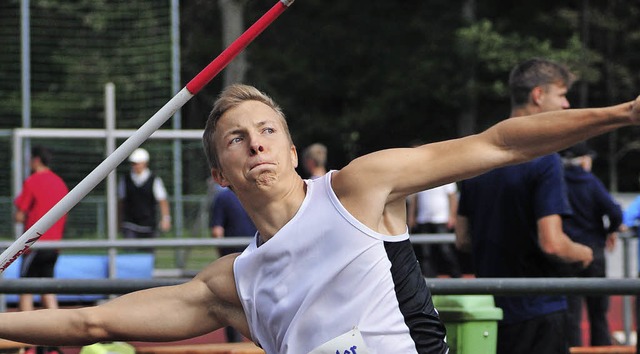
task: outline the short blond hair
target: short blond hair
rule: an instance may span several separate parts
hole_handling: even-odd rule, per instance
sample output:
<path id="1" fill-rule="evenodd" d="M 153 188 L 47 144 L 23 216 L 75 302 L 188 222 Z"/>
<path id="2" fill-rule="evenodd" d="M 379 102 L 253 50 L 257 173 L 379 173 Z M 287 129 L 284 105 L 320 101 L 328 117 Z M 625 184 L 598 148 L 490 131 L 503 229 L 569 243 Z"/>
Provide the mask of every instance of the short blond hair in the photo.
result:
<path id="1" fill-rule="evenodd" d="M 229 86 L 220 93 L 208 117 L 203 135 L 203 148 L 210 167 L 219 169 L 220 165 L 215 144 L 214 137 L 217 123 L 222 116 L 228 111 L 236 107 L 246 101 L 257 101 L 263 103 L 271 108 L 281 117 L 284 130 L 290 142 L 293 143 L 285 116 L 280 106 L 269 96 L 256 88 L 252 86 L 241 84 L 235 84 Z"/>

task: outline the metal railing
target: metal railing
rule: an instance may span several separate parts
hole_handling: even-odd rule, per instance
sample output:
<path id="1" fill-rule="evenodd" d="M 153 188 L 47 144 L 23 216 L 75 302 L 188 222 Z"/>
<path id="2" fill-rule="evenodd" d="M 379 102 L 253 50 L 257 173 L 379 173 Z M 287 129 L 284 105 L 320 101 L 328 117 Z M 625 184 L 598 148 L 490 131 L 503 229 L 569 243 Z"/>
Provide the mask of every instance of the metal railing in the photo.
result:
<path id="1" fill-rule="evenodd" d="M 577 278 L 439 278 L 430 278 L 425 280 L 432 293 L 436 295 L 480 295 L 484 294 L 505 296 L 553 294 L 558 295 L 636 295 L 640 294 L 640 281 L 636 279 Z M 154 287 L 176 285 L 189 281 L 191 278 L 120 279 L 62 279 L 40 278 L 22 278 L 20 279 L 5 279 L 0 282 L 0 293 L 5 294 L 28 293 L 91 294 L 118 295 Z"/>
<path id="2" fill-rule="evenodd" d="M 160 238 L 150 239 L 129 239 L 107 240 L 71 240 L 49 241 L 38 241 L 30 247 L 33 249 L 90 249 L 121 248 L 125 249 L 132 248 L 169 248 L 209 246 L 221 247 L 246 246 L 255 238 L 251 237 L 231 237 L 227 238 L 171 238 L 164 239 Z M 453 234 L 442 234 L 417 234 L 411 235 L 411 242 L 425 244 L 452 243 L 456 240 Z M 12 243 L 11 241 L 0 241 L 0 248 L 8 248 Z"/>
<path id="3" fill-rule="evenodd" d="M 513 295 L 550 294 L 567 295 L 623 295 L 623 323 L 626 341 L 625 345 L 629 343 L 633 317 L 632 312 L 631 295 L 640 295 L 640 280 L 631 276 L 629 249 L 630 240 L 636 237 L 631 233 L 622 233 L 621 237 L 623 252 L 623 279 L 603 278 L 459 278 L 455 279 L 435 278 L 426 279 L 427 284 L 434 295 L 470 294 Z M 116 295 L 153 287 L 180 284 L 189 280 L 188 278 L 170 278 L 162 279 L 0 279 L 0 294 L 39 293 L 74 294 L 93 294 Z M 155 248 L 184 248 L 206 246 L 222 247 L 245 246 L 252 242 L 253 237 L 235 237 L 218 239 L 191 238 L 169 239 L 104 240 L 72 241 L 42 241 L 34 244 L 33 249 L 102 249 Z M 411 242 L 422 244 L 451 243 L 455 241 L 454 234 L 412 234 Z M 7 248 L 12 242 L 0 242 L 0 247 Z"/>

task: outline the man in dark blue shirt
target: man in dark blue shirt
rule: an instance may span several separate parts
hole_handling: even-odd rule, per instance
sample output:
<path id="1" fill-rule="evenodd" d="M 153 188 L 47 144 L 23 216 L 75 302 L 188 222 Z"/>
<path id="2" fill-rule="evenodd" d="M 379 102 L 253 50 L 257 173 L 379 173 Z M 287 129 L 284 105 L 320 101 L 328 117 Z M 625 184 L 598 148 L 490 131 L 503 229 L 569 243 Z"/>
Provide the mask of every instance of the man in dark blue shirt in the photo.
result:
<path id="1" fill-rule="evenodd" d="M 211 203 L 210 216 L 210 225 L 213 238 L 231 237 L 254 236 L 256 232 L 256 228 L 254 224 L 233 191 L 229 188 L 225 188 L 219 192 Z M 238 331 L 228 325 L 225 329 L 225 334 L 228 342 L 239 342 L 243 341 L 243 337 Z M 222 256 L 243 251 L 245 247 L 219 247 L 220 256 Z"/>
<path id="2" fill-rule="evenodd" d="M 234 192 L 228 188 L 225 188 L 217 195 L 211 205 L 210 218 L 210 225 L 213 238 L 232 237 L 250 237 L 255 235 L 256 231 L 256 227 L 241 204 Z M 221 256 L 229 254 L 243 251 L 245 247 L 225 247 L 220 249 Z"/>
<path id="3" fill-rule="evenodd" d="M 588 265 L 592 259 L 591 249 L 572 241 L 562 230 L 562 216 L 571 213 L 567 197 L 561 160 L 558 154 L 550 154 L 522 164 L 500 168 L 480 176 L 460 182 L 460 199 L 456 229 L 456 243 L 459 248 L 471 249 L 476 275 L 480 277 L 551 277 L 559 275 L 558 270 L 562 262 Z M 537 295 L 496 297 L 496 304 L 503 310 L 504 316 L 498 327 L 498 354 L 526 353 L 569 354 L 566 332 L 566 299 L 562 296 Z M 572 74 L 564 67 L 548 60 L 533 59 L 516 66 L 511 72 L 509 82 L 512 104 L 511 117 L 515 117 L 570 108 L 566 95 L 574 79 Z"/>
<path id="4" fill-rule="evenodd" d="M 581 143 L 561 152 L 565 168 L 565 180 L 567 184 L 569 199 L 573 214 L 563 220 L 563 227 L 566 234 L 574 241 L 590 247 L 593 251 L 593 261 L 587 268 L 577 271 L 573 276 L 584 277 L 606 277 L 605 247 L 611 249 L 614 245 L 618 229 L 622 222 L 622 209 L 614 200 L 599 179 L 590 172 L 592 163 L 592 159 L 595 154 L 585 143 Z M 608 296 L 568 296 L 569 318 L 569 338 L 571 346 L 582 346 L 581 324 L 582 316 L 582 303 L 584 298 L 586 305 L 590 326 L 590 346 L 602 346 L 611 345 L 611 340 L 607 317 L 608 305 Z M 608 224 L 603 223 L 605 216 L 608 220 Z"/>

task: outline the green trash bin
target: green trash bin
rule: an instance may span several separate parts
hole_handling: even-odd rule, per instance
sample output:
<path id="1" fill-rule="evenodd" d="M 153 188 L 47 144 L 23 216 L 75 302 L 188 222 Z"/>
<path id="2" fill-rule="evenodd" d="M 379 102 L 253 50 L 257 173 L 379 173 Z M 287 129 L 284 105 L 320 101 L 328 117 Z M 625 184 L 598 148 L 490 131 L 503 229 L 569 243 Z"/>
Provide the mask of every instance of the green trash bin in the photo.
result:
<path id="1" fill-rule="evenodd" d="M 450 354 L 495 354 L 497 347 L 497 321 L 503 318 L 502 309 L 495 306 L 493 296 L 489 295 L 433 295 L 433 302 L 447 330 L 447 342 L 450 348 Z"/>

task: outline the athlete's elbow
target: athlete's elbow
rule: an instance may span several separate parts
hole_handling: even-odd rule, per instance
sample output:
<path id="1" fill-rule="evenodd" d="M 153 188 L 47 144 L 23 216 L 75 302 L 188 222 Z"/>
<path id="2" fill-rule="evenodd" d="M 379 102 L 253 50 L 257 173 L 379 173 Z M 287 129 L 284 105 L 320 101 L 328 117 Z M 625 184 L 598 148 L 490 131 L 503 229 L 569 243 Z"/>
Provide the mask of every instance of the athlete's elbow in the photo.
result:
<path id="1" fill-rule="evenodd" d="M 106 328 L 98 316 L 91 312 L 90 307 L 85 309 L 81 309 L 78 313 L 77 326 L 77 333 L 82 337 L 86 344 L 90 344 L 98 342 L 111 341 L 115 339 Z"/>

